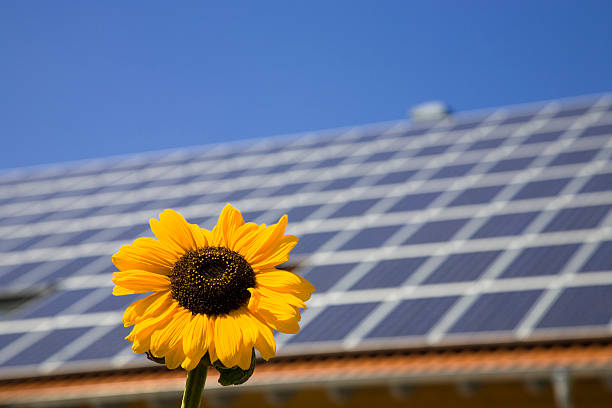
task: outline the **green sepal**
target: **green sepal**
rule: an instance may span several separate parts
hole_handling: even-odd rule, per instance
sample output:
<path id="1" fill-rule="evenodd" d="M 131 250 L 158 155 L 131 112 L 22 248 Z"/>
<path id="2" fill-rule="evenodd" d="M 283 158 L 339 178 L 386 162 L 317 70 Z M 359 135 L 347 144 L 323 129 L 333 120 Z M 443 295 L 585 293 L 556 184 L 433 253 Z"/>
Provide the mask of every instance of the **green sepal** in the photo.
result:
<path id="1" fill-rule="evenodd" d="M 245 382 L 251 377 L 254 371 L 256 358 L 255 355 L 255 350 L 252 351 L 251 364 L 248 370 L 244 370 L 237 366 L 230 368 L 226 367 L 218 360 L 212 364 L 217 369 L 220 374 L 218 382 L 223 386 L 243 384 Z"/>

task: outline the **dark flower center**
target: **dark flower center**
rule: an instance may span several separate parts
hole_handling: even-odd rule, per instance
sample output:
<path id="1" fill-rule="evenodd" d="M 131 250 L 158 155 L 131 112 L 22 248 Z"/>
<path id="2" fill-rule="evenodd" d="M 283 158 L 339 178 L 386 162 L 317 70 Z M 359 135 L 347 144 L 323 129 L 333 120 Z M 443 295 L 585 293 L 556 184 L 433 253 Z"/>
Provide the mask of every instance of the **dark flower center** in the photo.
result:
<path id="1" fill-rule="evenodd" d="M 170 275 L 172 295 L 179 304 L 194 314 L 223 315 L 239 308 L 247 303 L 250 297 L 250 292 L 246 289 L 255 287 L 256 283 L 254 271 L 247 261 L 239 254 L 224 247 L 206 247 L 201 249 L 188 251 L 176 262 Z"/>

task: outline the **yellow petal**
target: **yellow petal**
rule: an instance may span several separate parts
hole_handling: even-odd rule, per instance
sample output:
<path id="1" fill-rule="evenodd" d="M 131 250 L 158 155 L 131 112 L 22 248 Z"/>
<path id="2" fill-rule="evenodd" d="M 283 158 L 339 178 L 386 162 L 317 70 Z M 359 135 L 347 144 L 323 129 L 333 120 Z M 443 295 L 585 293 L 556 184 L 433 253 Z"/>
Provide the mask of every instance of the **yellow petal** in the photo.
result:
<path id="1" fill-rule="evenodd" d="M 244 224 L 237 228 L 230 238 L 230 240 L 228 243 L 228 247 L 234 251 L 240 253 L 241 242 L 246 239 L 246 242 L 250 242 L 249 237 L 254 236 L 260 228 L 260 226 L 252 222 L 249 222 Z"/>
<path id="2" fill-rule="evenodd" d="M 182 340 L 185 327 L 189 325 L 192 314 L 184 308 L 179 307 L 170 320 L 164 325 L 159 325 L 155 331 L 151 335 L 150 349 L 153 354 L 157 356 L 164 356 L 172 350 Z"/>
<path id="3" fill-rule="evenodd" d="M 216 350 L 214 334 L 216 330 L 216 317 L 212 316 L 213 317 L 209 317 L 209 321 L 208 330 L 209 336 L 207 336 L 207 349 L 211 363 L 213 363 L 219 360 Z"/>
<path id="4" fill-rule="evenodd" d="M 200 359 L 207 349 L 206 342 L 208 324 L 208 316 L 196 313 L 191 320 L 190 324 L 185 329 L 183 343 L 183 349 L 186 355 L 191 356 L 196 356 L 201 352 Z"/>
<path id="5" fill-rule="evenodd" d="M 250 367 L 252 359 L 252 353 L 253 347 L 247 348 L 243 345 L 242 344 L 238 357 L 237 366 L 244 370 L 248 370 Z"/>
<path id="6" fill-rule="evenodd" d="M 275 356 L 276 350 L 276 346 L 274 337 L 272 329 L 260 320 L 254 315 L 249 312 L 251 318 L 258 330 L 258 336 L 254 346 L 259 350 L 263 359 L 267 360 Z"/>
<path id="7" fill-rule="evenodd" d="M 220 215 L 217 223 L 212 232 L 215 245 L 232 249 L 229 245 L 232 236 L 237 229 L 245 223 L 239 210 L 236 209 L 228 203 L 223 209 Z"/>
<path id="8" fill-rule="evenodd" d="M 267 288 L 263 286 L 258 286 L 257 289 L 259 293 L 267 298 L 272 300 L 275 302 L 289 305 L 300 308 L 306 308 L 304 302 L 300 299 L 292 294 L 279 292 L 273 289 Z"/>
<path id="9" fill-rule="evenodd" d="M 146 319 L 135 324 L 134 327 L 126 339 L 133 342 L 133 351 L 137 353 L 142 353 L 148 351 L 150 347 L 151 334 L 161 325 L 165 324 L 173 315 L 178 305 L 178 303 L 172 300 L 168 300 L 165 305 L 165 311 L 159 315 Z"/>
<path id="10" fill-rule="evenodd" d="M 188 224 L 190 229 L 197 248 L 203 248 L 209 246 L 209 242 L 212 242 L 212 233 L 209 231 L 202 228 L 195 224 Z"/>
<path id="11" fill-rule="evenodd" d="M 165 274 L 170 273 L 175 263 L 184 254 L 173 250 L 154 239 L 146 237 L 142 238 L 137 238 L 132 244 L 122 246 L 118 252 L 113 255 L 112 259 L 113 263 L 120 271 L 133 270 L 142 270 L 154 273 Z"/>
<path id="12" fill-rule="evenodd" d="M 113 294 L 118 295 L 144 293 L 152 291 L 164 291 L 170 289 L 170 280 L 167 276 L 155 273 L 139 270 L 129 270 L 131 271 L 118 272 L 114 272 L 112 280 L 118 286 L 113 290 Z"/>
<path id="13" fill-rule="evenodd" d="M 122 319 L 125 326 L 126 327 L 130 326 L 149 317 L 153 317 L 153 315 L 158 313 L 162 306 L 168 302 L 171 295 L 171 291 L 160 291 L 152 294 L 143 299 L 134 302 L 126 308 Z"/>
<path id="14" fill-rule="evenodd" d="M 159 241 L 171 248 L 177 253 L 183 253 L 188 250 L 193 250 L 197 249 L 197 242 L 192 233 L 192 229 L 182 215 L 171 209 L 165 209 L 159 216 L 160 220 L 152 218 L 149 222 L 153 232 Z"/>
<path id="15" fill-rule="evenodd" d="M 185 357 L 182 348 L 182 344 L 178 343 L 164 356 L 165 360 L 165 364 L 168 369 L 176 369 L 183 361 Z"/>
<path id="16" fill-rule="evenodd" d="M 279 223 L 266 227 L 260 226 L 257 230 L 253 230 L 248 234 L 239 240 L 236 245 L 236 249 L 249 263 L 254 269 L 266 267 L 270 265 L 274 266 L 287 260 L 289 251 L 294 247 L 297 242 L 297 238 L 290 235 L 284 235 L 287 222 L 287 215 L 280 218 Z"/>
<path id="17" fill-rule="evenodd" d="M 315 290 L 314 286 L 304 278 L 294 273 L 288 271 L 273 269 L 268 269 L 256 274 L 256 281 L 258 287 L 262 286 L 283 293 L 288 293 L 296 296 L 303 301 L 310 299 L 311 295 Z"/>
<path id="18" fill-rule="evenodd" d="M 278 331 L 290 334 L 294 334 L 300 331 L 298 323 L 300 319 L 299 309 L 284 302 L 277 297 L 270 297 L 264 296 L 259 288 L 256 289 L 250 288 L 251 296 L 249 300 L 248 306 L 249 311 L 259 318 L 269 326 Z"/>
<path id="19" fill-rule="evenodd" d="M 228 314 L 229 315 L 220 315 L 216 317 L 215 326 L 215 346 L 218 358 L 224 366 L 229 368 L 238 365 L 240 348 L 242 340 L 242 334 L 240 329 L 236 323 L 234 317 Z"/>
<path id="20" fill-rule="evenodd" d="M 251 265 L 256 272 L 262 269 L 267 269 L 283 263 L 290 259 L 289 252 L 298 244 L 298 238 L 291 235 L 284 235 L 274 246 L 269 248 L 268 252 L 262 253 L 262 258 Z"/>

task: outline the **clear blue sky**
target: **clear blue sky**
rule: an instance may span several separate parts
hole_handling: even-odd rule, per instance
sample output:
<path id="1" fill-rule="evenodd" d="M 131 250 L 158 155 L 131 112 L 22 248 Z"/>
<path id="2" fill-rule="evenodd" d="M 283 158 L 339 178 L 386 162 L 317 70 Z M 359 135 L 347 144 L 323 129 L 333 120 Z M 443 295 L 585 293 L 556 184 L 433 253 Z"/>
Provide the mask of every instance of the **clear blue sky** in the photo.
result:
<path id="1" fill-rule="evenodd" d="M 612 91 L 612 1 L 316 1 L 42 1 L 4 0 L 0 1 L 0 169 L 178 147 L 397 119 L 404 117 L 407 107 L 435 98 L 449 102 L 457 111 Z"/>

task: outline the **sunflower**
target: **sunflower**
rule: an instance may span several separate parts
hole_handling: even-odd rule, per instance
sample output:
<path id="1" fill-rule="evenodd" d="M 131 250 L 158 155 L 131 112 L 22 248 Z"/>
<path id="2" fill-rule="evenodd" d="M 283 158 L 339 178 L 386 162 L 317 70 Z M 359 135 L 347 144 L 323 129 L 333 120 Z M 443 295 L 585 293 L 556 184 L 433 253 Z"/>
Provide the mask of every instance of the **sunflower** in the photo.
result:
<path id="1" fill-rule="evenodd" d="M 287 223 L 286 214 L 274 225 L 246 223 L 238 210 L 227 204 L 222 211 L 215 227 L 210 231 L 189 223 L 176 211 L 169 209 L 162 212 L 157 219 L 150 219 L 150 227 L 157 238 L 138 238 L 132 244 L 122 246 L 112 259 L 119 272 L 113 273 L 114 296 L 153 292 L 148 296 L 131 304 L 124 313 L 123 322 L 126 327 L 134 326 L 127 339 L 133 343 L 132 350 L 137 353 L 149 353 L 156 358 L 163 358 L 168 368 L 173 369 L 179 366 L 192 371 L 207 353 L 211 363 L 219 361 L 226 367 L 239 367 L 244 370 L 250 369 L 254 347 L 266 361 L 275 355 L 276 348 L 273 330 L 291 334 L 299 332 L 300 310 L 315 288 L 305 279 L 293 273 L 274 268 L 289 259 L 289 252 L 297 244 L 297 237 L 284 234 Z"/>

